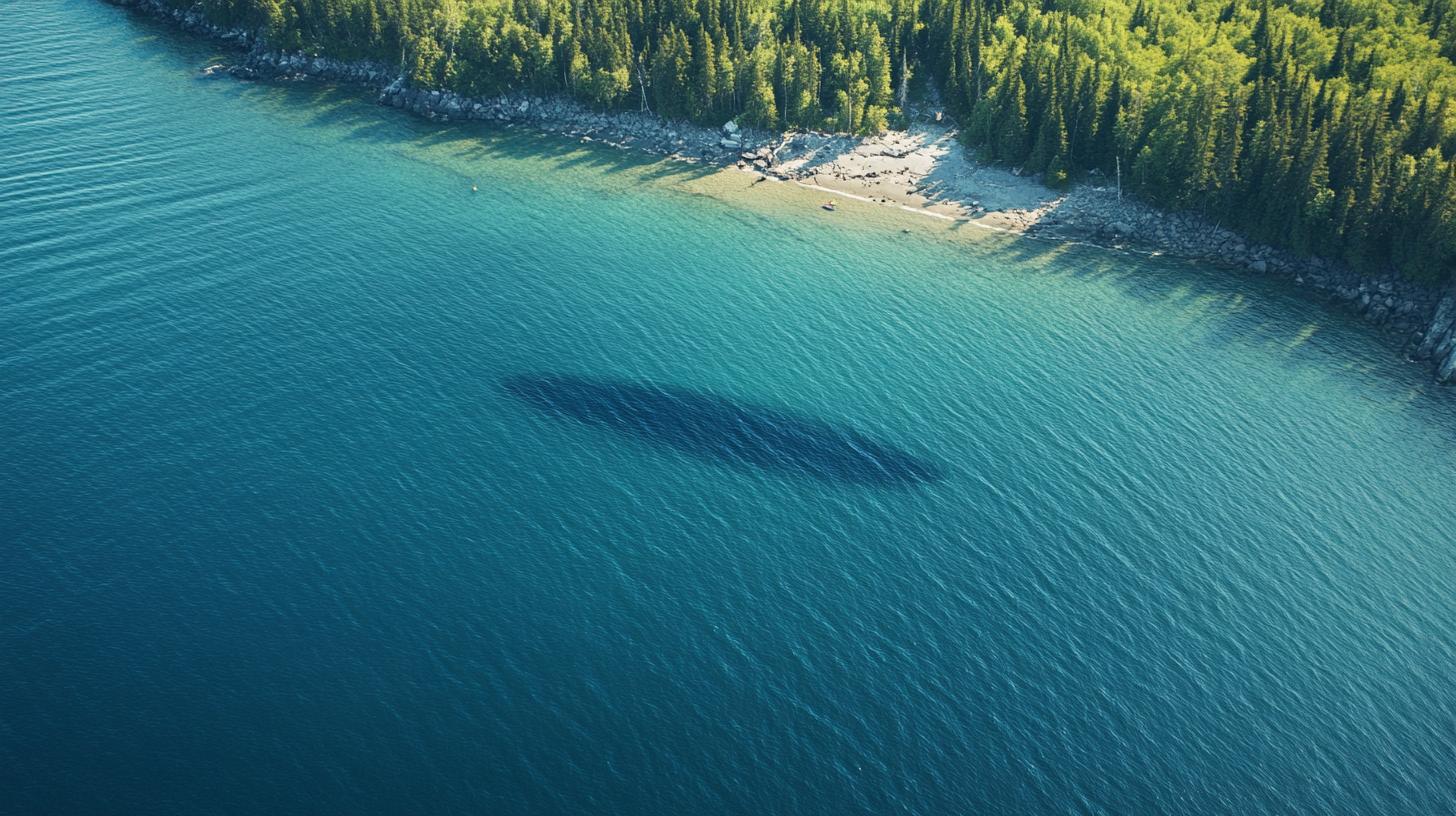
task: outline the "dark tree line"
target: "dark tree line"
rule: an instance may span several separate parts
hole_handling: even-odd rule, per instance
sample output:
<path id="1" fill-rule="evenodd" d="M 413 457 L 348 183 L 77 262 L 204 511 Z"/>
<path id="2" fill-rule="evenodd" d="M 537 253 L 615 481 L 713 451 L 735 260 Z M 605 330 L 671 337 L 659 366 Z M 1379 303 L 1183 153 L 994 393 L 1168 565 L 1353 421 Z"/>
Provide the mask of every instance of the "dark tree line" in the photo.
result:
<path id="1" fill-rule="evenodd" d="M 963 134 L 992 158 L 1044 175 L 1054 185 L 1093 173 L 1120 175 L 1126 188 L 1164 207 L 1197 211 L 1261 241 L 1341 259 L 1367 269 L 1391 265 L 1416 278 L 1449 281 L 1456 263 L 1456 134 L 1450 97 L 1456 90 L 1456 0 L 1072 0 L 507 0 L 201 0 L 214 20 L 259 28 L 275 46 L 398 63 L 419 83 L 483 95 L 518 90 L 569 94 L 601 108 L 646 108 L 665 116 L 715 124 L 730 118 L 767 128 L 820 128 L 867 134 L 895 124 L 908 100 L 933 95 L 964 125 Z"/>

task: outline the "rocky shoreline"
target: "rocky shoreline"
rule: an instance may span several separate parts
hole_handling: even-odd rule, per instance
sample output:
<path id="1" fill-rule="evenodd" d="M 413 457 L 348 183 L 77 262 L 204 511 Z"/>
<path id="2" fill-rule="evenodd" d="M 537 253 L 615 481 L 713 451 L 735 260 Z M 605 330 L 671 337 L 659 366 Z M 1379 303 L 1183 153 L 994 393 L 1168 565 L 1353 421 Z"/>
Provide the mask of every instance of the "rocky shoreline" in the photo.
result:
<path id="1" fill-rule="evenodd" d="M 1456 334 L 1451 323 L 1456 316 L 1456 291 L 1444 291 L 1394 274 L 1365 276 L 1333 261 L 1298 256 L 1278 249 L 1249 242 L 1233 232 L 1191 214 L 1167 213 L 1117 195 L 1116 190 L 1087 185 L 1068 194 L 1056 210 L 1027 229 L 1027 234 L 1068 240 L 1084 240 L 1104 246 L 1126 247 L 1234 267 L 1250 274 L 1282 277 L 1340 304 L 1401 340 L 1410 359 L 1432 362 L 1434 373 L 1441 383 L 1456 379 Z"/>
<path id="2" fill-rule="evenodd" d="M 215 26 L 199 10 L 176 10 L 157 0 L 108 0 L 174 22 L 186 30 L 234 44 L 244 55 L 238 64 L 206 66 L 200 73 L 254 80 L 316 79 L 367 86 L 379 91 L 379 103 L 438 121 L 475 120 L 528 126 L 541 131 L 672 158 L 740 169 L 1036 238 L 1082 242 L 1204 261 L 1254 274 L 1280 276 L 1341 304 L 1402 343 L 1409 358 L 1428 363 L 1439 383 L 1456 382 L 1456 288 L 1444 291 L 1395 275 L 1363 275 L 1335 262 L 1303 257 L 1246 241 L 1231 231 L 1193 215 L 1161 211 L 1124 197 L 1108 186 L 1081 184 L 1064 194 L 1055 193 L 1012 171 L 978 164 L 955 139 L 955 131 L 930 110 L 910 130 L 862 139 L 818 133 L 773 134 L 726 123 L 720 128 L 664 120 L 648 111 L 599 112 L 570 99 L 513 94 L 473 99 L 451 91 L 411 87 L 395 66 L 272 50 L 251 31 Z"/>

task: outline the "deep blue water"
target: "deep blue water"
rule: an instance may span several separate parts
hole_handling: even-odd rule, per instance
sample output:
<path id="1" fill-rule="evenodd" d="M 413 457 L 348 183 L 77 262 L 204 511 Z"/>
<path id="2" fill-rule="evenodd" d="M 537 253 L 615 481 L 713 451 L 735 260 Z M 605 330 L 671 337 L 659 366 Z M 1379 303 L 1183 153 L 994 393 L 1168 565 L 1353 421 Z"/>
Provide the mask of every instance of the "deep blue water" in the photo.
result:
<path id="1" fill-rule="evenodd" d="M 823 213 L 812 194 L 519 133 L 425 124 L 319 85 L 264 86 L 194 78 L 213 47 L 92 0 L 24 1 L 0 12 L 0 813 L 958 814 L 962 813 L 1429 814 L 1456 813 L 1456 402 L 1359 325 L 1280 287 L 1198 266 L 984 235 L 866 206 Z"/>

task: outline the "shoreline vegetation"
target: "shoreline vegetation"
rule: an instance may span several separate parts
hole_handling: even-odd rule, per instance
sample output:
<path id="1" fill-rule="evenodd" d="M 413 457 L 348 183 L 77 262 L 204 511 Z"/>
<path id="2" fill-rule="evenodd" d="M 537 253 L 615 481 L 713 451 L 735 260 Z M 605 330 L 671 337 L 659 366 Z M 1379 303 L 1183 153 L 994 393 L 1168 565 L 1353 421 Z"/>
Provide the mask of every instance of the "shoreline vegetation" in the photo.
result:
<path id="1" fill-rule="evenodd" d="M 1264 245 L 1199 214 L 1155 207 L 1117 189 L 1128 178 L 1112 178 L 1095 168 L 1076 183 L 1050 187 L 1042 182 L 1052 175 L 978 161 L 946 107 L 934 102 L 908 103 L 903 81 L 895 130 L 878 126 L 860 136 L 805 129 L 767 129 L 746 124 L 755 118 L 741 114 L 718 126 L 657 115 L 645 103 L 638 109 L 603 109 L 564 95 L 520 90 L 472 96 L 423 84 L 400 65 L 367 58 L 350 59 L 276 47 L 256 28 L 222 23 L 199 2 L 183 9 L 166 0 L 107 0 L 170 20 L 192 32 L 233 43 L 245 56 L 238 64 L 205 66 L 200 73 L 259 80 L 313 79 L 363 85 L 379 92 L 379 103 L 434 120 L 473 120 L 522 125 L 571 138 L 755 173 L 761 176 L 1003 232 L 1060 241 L 1074 241 L 1208 262 L 1255 274 L 1280 276 L 1340 303 L 1403 343 L 1408 358 L 1429 363 L 1438 382 L 1456 382 L 1456 285 L 1445 266 L 1420 279 L 1394 271 L 1393 264 L 1358 270 L 1348 263 Z M 1446 206 L 1427 197 L 1426 203 L 1445 214 Z M 1447 172 L 1456 179 L 1456 161 Z"/>

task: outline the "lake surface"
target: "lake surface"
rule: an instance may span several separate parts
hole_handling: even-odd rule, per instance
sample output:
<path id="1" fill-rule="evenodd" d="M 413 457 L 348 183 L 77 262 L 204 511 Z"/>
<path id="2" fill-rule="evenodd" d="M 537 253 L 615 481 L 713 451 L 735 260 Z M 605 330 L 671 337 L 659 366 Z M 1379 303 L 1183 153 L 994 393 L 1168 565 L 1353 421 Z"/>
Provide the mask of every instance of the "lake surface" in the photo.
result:
<path id="1" fill-rule="evenodd" d="M 194 77 L 214 47 L 95 1 L 10 2 L 0 14 L 0 793 L 4 813 L 701 814 L 1431 814 L 1456 812 L 1456 402 L 1361 326 L 1278 286 L 1206 267 L 1002 237 L 852 202 L 826 214 L 808 191 L 513 131 L 427 124 L 322 85 L 266 86 Z"/>

